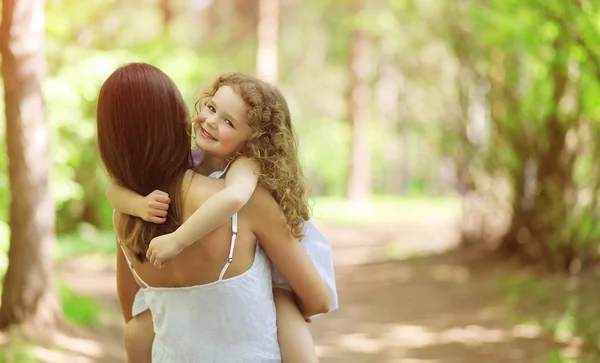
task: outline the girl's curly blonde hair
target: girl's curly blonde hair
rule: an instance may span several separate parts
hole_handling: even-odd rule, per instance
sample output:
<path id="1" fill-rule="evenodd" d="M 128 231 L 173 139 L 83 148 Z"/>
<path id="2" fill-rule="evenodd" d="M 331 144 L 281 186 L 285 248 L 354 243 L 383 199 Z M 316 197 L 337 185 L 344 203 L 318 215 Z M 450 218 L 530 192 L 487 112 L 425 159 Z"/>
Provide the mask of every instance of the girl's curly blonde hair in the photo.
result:
<path id="1" fill-rule="evenodd" d="M 212 85 L 211 89 L 202 96 L 196 104 L 197 111 L 223 86 L 229 86 L 242 98 L 246 105 L 248 121 L 254 132 L 249 139 L 244 150 L 233 155 L 232 158 L 243 156 L 256 160 L 261 170 L 259 181 L 268 188 L 275 199 L 279 204 L 295 238 L 303 238 L 303 223 L 310 218 L 307 187 L 298 155 L 298 140 L 293 127 L 288 105 L 282 93 L 274 86 L 254 77 L 239 73 L 231 73 L 219 76 Z"/>

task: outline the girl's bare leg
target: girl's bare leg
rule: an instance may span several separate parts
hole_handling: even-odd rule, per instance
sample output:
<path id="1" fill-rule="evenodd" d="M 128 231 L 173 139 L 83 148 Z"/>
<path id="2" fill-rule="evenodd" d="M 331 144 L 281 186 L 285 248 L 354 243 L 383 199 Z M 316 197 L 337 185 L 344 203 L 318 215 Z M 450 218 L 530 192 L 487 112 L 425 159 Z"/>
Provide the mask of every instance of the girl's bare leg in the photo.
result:
<path id="1" fill-rule="evenodd" d="M 126 324 L 124 334 L 124 341 L 128 359 L 127 363 L 151 363 L 152 347 L 154 336 L 152 316 L 149 309 L 144 312 L 136 316 Z"/>
<path id="2" fill-rule="evenodd" d="M 292 293 L 284 289 L 276 288 L 273 291 L 277 315 L 277 325 L 279 342 L 283 363 L 309 363 L 318 362 L 319 360 L 315 350 L 313 339 L 308 326 L 298 308 Z"/>

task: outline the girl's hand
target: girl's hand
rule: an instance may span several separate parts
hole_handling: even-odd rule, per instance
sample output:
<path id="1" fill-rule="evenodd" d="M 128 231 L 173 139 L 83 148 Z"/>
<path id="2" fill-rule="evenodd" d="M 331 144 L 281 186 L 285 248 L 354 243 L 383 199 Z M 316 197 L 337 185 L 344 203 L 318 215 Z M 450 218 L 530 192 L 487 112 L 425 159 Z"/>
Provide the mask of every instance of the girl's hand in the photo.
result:
<path id="1" fill-rule="evenodd" d="M 163 267 L 164 262 L 177 256 L 183 249 L 182 244 L 177 240 L 174 232 L 156 237 L 151 240 L 146 256 L 149 261 L 155 268 L 159 269 Z"/>
<path id="2" fill-rule="evenodd" d="M 136 214 L 145 221 L 158 224 L 161 224 L 166 222 L 170 200 L 167 193 L 159 190 L 156 190 L 141 199 Z"/>

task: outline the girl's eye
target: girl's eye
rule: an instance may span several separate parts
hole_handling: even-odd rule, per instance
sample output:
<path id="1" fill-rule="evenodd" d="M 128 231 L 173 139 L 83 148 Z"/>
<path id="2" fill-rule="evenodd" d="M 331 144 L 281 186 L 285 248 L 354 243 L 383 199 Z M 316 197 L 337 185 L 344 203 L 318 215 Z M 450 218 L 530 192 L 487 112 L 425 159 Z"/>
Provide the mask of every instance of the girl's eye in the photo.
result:
<path id="1" fill-rule="evenodd" d="M 235 127 L 233 126 L 232 122 L 226 119 L 225 121 L 227 125 L 228 125 L 233 128 Z"/>
<path id="2" fill-rule="evenodd" d="M 215 110 L 213 106 L 209 105 L 207 105 L 207 107 L 211 112 L 215 112 Z"/>

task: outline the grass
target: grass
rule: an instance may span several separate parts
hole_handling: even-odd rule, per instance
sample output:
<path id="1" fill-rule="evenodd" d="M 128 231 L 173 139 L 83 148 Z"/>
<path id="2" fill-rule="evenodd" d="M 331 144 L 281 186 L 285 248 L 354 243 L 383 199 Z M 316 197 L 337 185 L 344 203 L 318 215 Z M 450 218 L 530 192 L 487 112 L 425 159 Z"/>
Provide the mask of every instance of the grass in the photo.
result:
<path id="1" fill-rule="evenodd" d="M 0 352 L 0 363 L 33 363 L 40 361 L 33 355 L 32 350 L 34 344 L 30 342 L 18 342 L 14 343 L 12 342 L 6 346 L 0 346 L 2 349 Z"/>
<path id="2" fill-rule="evenodd" d="M 112 232 L 99 231 L 93 228 L 86 227 L 82 227 L 78 233 L 60 236 L 54 250 L 54 255 L 56 260 L 64 260 L 81 255 L 90 254 L 100 254 L 107 255 L 114 254 L 115 248 L 114 236 Z M 63 313 L 66 320 L 73 324 L 83 326 L 93 326 L 97 324 L 100 311 L 100 307 L 93 299 L 76 294 L 63 283 L 59 281 L 57 291 L 62 303 Z M 0 227 L 0 234 L 5 235 L 6 239 L 0 238 L 0 282 L 3 281 L 6 270 L 8 266 L 8 230 L 4 229 Z M 0 355 L 0 363 L 7 362 L 28 362 L 17 349 L 10 357 Z M 2 293 L 2 284 L 0 284 L 0 296 Z"/>
<path id="3" fill-rule="evenodd" d="M 68 234 L 60 235 L 54 250 L 54 254 L 55 260 L 64 260 L 83 255 L 96 254 L 108 256 L 116 254 L 116 242 L 113 230 L 100 230 L 88 224 L 81 224 L 77 232 Z"/>
<path id="4" fill-rule="evenodd" d="M 99 315 L 101 311 L 101 307 L 94 299 L 77 294 L 63 283 L 59 283 L 58 288 L 59 295 L 61 299 L 64 317 L 69 323 L 80 326 L 95 327 L 99 321 Z"/>
<path id="5" fill-rule="evenodd" d="M 446 217 L 450 215 L 459 215 L 461 208 L 460 199 L 456 197 L 407 196 L 374 196 L 367 205 L 354 205 L 344 198 L 334 197 L 318 197 L 313 199 L 313 211 L 314 219 L 319 220 L 344 224 L 362 224 L 373 225 L 394 223 L 399 220 L 406 221 L 417 221 L 427 218 Z"/>
<path id="6" fill-rule="evenodd" d="M 53 249 L 53 254 L 55 261 L 61 261 L 80 256 L 94 254 L 108 256 L 114 256 L 116 249 L 116 243 L 113 230 L 106 231 L 97 229 L 91 225 L 82 224 L 79 228 L 77 232 L 58 236 L 57 241 Z M 0 220 L 0 282 L 8 266 L 8 254 L 10 235 L 8 226 Z"/>
<path id="7" fill-rule="evenodd" d="M 515 314 L 514 319 L 518 322 L 528 321 L 540 326 L 545 334 L 565 347 L 550 353 L 547 357 L 547 363 L 591 363 L 600 361 L 600 325 L 597 320 L 600 315 L 600 303 L 598 299 L 597 288 L 599 281 L 598 276 L 591 274 L 573 277 L 560 276 L 554 275 L 548 276 L 526 272 L 501 277 L 499 281 L 500 287 L 506 297 L 508 303 L 513 307 Z"/>
<path id="8" fill-rule="evenodd" d="M 75 325 L 93 327 L 98 323 L 101 308 L 97 302 L 91 298 L 77 294 L 61 281 L 58 282 L 57 290 L 62 305 L 63 315 L 68 322 Z M 0 285 L 0 296 L 3 290 Z M 2 280 L 4 276 L 0 274 L 0 280 Z"/>
<path id="9" fill-rule="evenodd" d="M 67 322 L 79 326 L 93 327 L 97 325 L 99 321 L 99 316 L 101 309 L 98 303 L 93 299 L 76 294 L 63 283 L 59 282 L 58 287 L 58 293 L 62 303 L 63 315 Z M 36 348 L 39 344 L 29 339 L 20 337 L 17 331 L 9 331 L 5 333 L 0 333 L 0 363 L 33 363 L 41 361 L 36 355 Z M 9 341 L 2 341 L 3 336 L 8 337 Z M 0 280 L 4 277 L 0 275 Z"/>
<path id="10" fill-rule="evenodd" d="M 115 243 L 113 231 L 101 231 L 86 225 L 82 225 L 77 233 L 59 236 L 53 252 L 56 261 L 60 261 L 87 254 L 115 255 Z M 101 308 L 93 299 L 76 294 L 63 283 L 58 281 L 57 292 L 61 300 L 64 317 L 69 322 L 76 325 L 89 327 L 97 325 Z M 3 281 L 4 275 L 8 266 L 8 230 L 4 231 L 0 226 L 0 234 L 6 234 L 7 238 L 4 240 L 0 238 L 0 281 Z M 26 362 L 25 358 L 19 357 L 15 362 Z M 2 284 L 0 284 L 0 296 L 2 292 Z M 2 357 L 0 354 L 0 363 L 4 362 Z M 18 352 L 14 354 L 22 354 Z"/>

